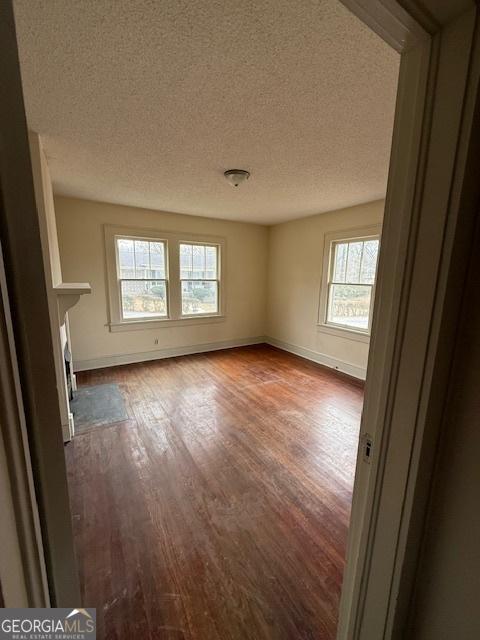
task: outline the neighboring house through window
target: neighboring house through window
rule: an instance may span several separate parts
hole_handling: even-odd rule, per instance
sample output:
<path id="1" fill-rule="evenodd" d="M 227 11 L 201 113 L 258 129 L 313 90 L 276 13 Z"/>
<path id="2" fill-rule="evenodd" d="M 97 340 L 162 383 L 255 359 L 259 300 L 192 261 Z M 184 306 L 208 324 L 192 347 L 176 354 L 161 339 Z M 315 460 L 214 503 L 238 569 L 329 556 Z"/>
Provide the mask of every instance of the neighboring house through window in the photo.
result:
<path id="1" fill-rule="evenodd" d="M 219 285 L 218 253 L 219 248 L 215 245 L 180 243 L 180 270 L 182 305 L 182 315 L 186 316 L 191 315 L 218 313 Z"/>
<path id="2" fill-rule="evenodd" d="M 122 319 L 168 317 L 166 253 L 166 247 L 165 242 L 121 237 L 116 237 L 117 268 L 121 306 Z"/>

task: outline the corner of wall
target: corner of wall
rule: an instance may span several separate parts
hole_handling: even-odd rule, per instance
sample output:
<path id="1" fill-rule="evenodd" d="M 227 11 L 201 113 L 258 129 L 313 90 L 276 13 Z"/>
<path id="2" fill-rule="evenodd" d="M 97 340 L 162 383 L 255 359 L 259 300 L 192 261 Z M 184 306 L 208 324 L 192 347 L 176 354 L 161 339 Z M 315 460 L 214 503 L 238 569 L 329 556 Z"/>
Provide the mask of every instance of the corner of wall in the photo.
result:
<path id="1" fill-rule="evenodd" d="M 271 285 L 272 267 L 272 242 L 273 230 L 276 225 L 269 225 L 267 228 L 267 245 L 266 268 L 265 281 L 266 279 L 265 314 L 264 336 L 271 336 L 271 293 L 272 289 Z"/>
<path id="2" fill-rule="evenodd" d="M 40 136 L 37 132 L 29 131 L 29 143 L 36 204 L 42 248 L 46 293 L 48 300 L 50 324 L 53 346 L 58 398 L 64 440 L 69 440 L 71 416 L 68 397 L 64 358 L 64 347 L 66 342 L 65 329 L 59 325 L 57 298 L 54 287 L 61 283 L 62 279 L 52 185 L 47 160 L 44 153 Z"/>

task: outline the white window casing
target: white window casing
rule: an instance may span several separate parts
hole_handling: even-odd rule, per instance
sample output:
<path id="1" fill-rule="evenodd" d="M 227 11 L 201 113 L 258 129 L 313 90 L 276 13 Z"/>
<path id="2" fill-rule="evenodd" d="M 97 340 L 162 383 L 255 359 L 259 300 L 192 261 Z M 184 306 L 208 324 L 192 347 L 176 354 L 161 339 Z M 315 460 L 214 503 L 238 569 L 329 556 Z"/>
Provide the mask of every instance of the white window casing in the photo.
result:
<path id="1" fill-rule="evenodd" d="M 105 225 L 105 250 L 108 287 L 109 327 L 112 332 L 219 322 L 225 319 L 226 306 L 225 285 L 226 241 L 223 237 L 177 232 L 164 232 L 153 229 Z M 196 254 L 206 256 L 201 270 L 187 272 L 181 270 L 180 259 L 180 245 L 195 248 Z M 150 293 L 152 287 L 157 289 L 155 295 L 149 297 L 147 310 L 129 307 L 129 293 L 136 289 Z M 214 303 L 193 297 L 188 299 L 184 291 L 199 288 L 215 293 Z M 138 260 L 138 246 L 149 257 L 147 261 Z M 130 265 L 125 257 L 132 244 L 134 257 Z M 163 246 L 163 265 L 160 259 Z M 151 264 L 154 253 L 156 264 Z M 122 243 L 125 250 L 120 256 Z M 182 309 L 182 287 L 184 292 Z"/>
<path id="2" fill-rule="evenodd" d="M 379 253 L 367 276 L 361 276 L 363 259 L 365 248 L 370 246 L 373 241 L 380 242 L 381 224 L 365 227 L 343 230 L 325 235 L 318 315 L 318 330 L 333 335 L 364 342 L 369 342 L 375 293 L 376 270 Z M 341 313 L 333 314 L 333 308 L 335 292 L 347 287 L 355 287 L 359 290 L 364 290 L 365 297 L 368 302 L 364 314 L 357 318 L 346 315 L 342 318 Z M 358 274 L 354 277 L 349 276 L 348 269 L 350 262 L 348 254 L 354 247 L 360 251 Z M 345 256 L 343 268 L 344 272 L 339 278 L 338 269 L 338 259 L 335 267 L 335 259 L 340 251 L 344 252 Z"/>

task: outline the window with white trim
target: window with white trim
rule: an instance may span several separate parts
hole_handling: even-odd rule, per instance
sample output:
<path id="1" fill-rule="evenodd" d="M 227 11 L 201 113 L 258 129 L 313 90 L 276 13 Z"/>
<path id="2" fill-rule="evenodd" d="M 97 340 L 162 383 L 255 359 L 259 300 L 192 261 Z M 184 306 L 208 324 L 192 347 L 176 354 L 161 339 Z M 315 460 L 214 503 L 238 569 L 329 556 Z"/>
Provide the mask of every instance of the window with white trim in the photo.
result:
<path id="1" fill-rule="evenodd" d="M 105 225 L 105 243 L 108 284 L 109 324 L 110 331 L 132 330 L 164 326 L 214 322 L 220 322 L 225 316 L 225 282 L 222 276 L 225 259 L 225 238 L 175 232 L 162 232 L 155 230 Z"/>
<path id="2" fill-rule="evenodd" d="M 116 237 L 117 270 L 122 320 L 153 318 L 168 317 L 168 285 L 166 255 L 166 243 L 162 241 L 121 237 Z"/>
<path id="3" fill-rule="evenodd" d="M 325 250 L 324 276 L 322 286 L 319 323 L 325 328 L 344 330 L 369 335 L 371 327 L 375 282 L 380 238 L 378 233 L 374 235 L 356 236 L 352 233 L 347 233 L 343 238 L 341 234 L 332 234 L 339 237 L 331 237 L 327 238 Z"/>
<path id="4" fill-rule="evenodd" d="M 183 316 L 213 314 L 218 313 L 219 291 L 218 246 L 213 245 L 186 243 L 180 243 L 180 270 L 181 292 L 181 311 Z"/>

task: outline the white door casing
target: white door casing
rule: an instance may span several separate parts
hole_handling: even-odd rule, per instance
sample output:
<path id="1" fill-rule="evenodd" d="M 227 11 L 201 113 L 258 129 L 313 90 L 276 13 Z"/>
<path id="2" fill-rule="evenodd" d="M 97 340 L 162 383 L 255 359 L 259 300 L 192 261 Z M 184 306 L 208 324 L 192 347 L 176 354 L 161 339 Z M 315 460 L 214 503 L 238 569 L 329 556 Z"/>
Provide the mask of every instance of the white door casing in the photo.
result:
<path id="1" fill-rule="evenodd" d="M 397 103 L 377 287 L 377 294 L 361 430 L 374 436 L 373 457 L 369 465 L 358 455 L 347 557 L 337 638 L 374 640 L 382 638 L 403 637 L 412 586 L 434 456 L 425 454 L 425 443 L 434 443 L 440 427 L 441 412 L 431 410 L 442 403 L 442 386 L 446 387 L 455 331 L 455 295 L 460 296 L 469 252 L 468 238 L 476 213 L 473 207 L 459 207 L 479 75 L 477 66 L 470 64 L 478 53 L 474 36 L 478 31 L 475 7 L 446 2 L 428 12 L 418 3 L 411 3 L 408 16 L 397 3 L 344 2 L 383 37 L 390 27 L 388 41 L 402 52 Z M 457 289 L 446 286 L 455 272 Z"/>

